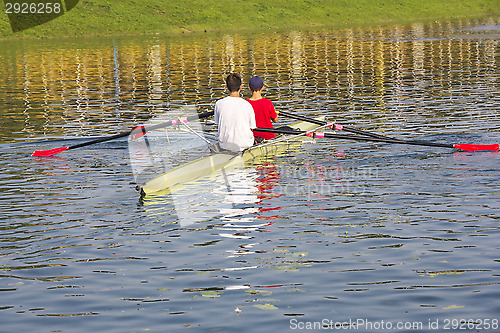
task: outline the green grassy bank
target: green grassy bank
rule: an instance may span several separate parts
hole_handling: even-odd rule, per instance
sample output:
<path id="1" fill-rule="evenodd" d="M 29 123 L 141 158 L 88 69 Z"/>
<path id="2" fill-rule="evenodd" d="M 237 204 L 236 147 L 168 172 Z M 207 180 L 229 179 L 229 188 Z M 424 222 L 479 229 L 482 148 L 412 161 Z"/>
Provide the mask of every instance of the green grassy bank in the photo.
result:
<path id="1" fill-rule="evenodd" d="M 500 1 L 496 0 L 318 0 L 285 0 L 279 1 L 229 0 L 93 0 L 82 0 L 74 8 L 63 15 L 47 23 L 13 34 L 5 8 L 0 15 L 0 38 L 5 39 L 119 35 L 158 34 L 168 34 L 210 31 L 229 32 L 264 29 L 302 28 L 319 26 L 332 27 L 350 27 L 370 25 L 402 24 L 406 23 L 482 17 L 499 15 Z"/>

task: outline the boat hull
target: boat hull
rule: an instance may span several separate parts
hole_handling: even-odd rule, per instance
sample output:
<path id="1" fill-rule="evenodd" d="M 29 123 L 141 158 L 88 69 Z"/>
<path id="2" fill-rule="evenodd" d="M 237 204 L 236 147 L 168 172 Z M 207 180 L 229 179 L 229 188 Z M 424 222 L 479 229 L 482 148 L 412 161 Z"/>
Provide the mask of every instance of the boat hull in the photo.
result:
<path id="1" fill-rule="evenodd" d="M 239 167 L 243 167 L 245 162 L 259 158 L 265 158 L 272 157 L 291 149 L 300 147 L 304 139 L 308 138 L 304 136 L 286 135 L 249 148 L 239 154 L 223 153 L 216 153 L 202 157 L 177 167 L 145 183 L 140 189 L 142 196 L 152 193 L 165 190 L 174 186 L 206 176 L 218 170 Z M 304 131 L 314 130 L 317 126 L 308 122 L 298 122 L 290 125 L 292 128 Z M 318 120 L 325 120 L 321 116 Z"/>

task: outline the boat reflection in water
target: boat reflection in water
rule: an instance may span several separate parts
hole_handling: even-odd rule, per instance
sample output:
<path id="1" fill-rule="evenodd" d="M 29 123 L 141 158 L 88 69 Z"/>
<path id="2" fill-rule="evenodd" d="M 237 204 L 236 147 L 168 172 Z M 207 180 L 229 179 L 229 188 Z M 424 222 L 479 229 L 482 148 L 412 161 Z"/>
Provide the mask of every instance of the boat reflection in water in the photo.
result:
<path id="1" fill-rule="evenodd" d="M 211 159 L 202 159 L 213 166 L 207 169 L 207 173 L 195 168 L 190 172 L 186 172 L 183 178 L 176 177 L 176 183 L 172 185 L 168 182 L 163 182 L 162 185 L 167 185 L 163 190 L 149 193 L 140 200 L 148 212 L 150 217 L 162 221 L 162 216 L 170 216 L 165 220 L 172 221 L 171 215 L 177 215 L 177 222 L 182 228 L 198 222 L 208 221 L 218 216 L 224 224 L 225 230 L 237 227 L 236 222 L 250 222 L 254 219 L 251 215 L 259 211 L 255 204 L 259 201 L 257 184 L 258 170 L 245 168 L 244 159 L 236 155 L 214 154 L 214 158 L 220 155 L 225 157 L 226 162 L 215 168 Z M 176 126 L 148 130 L 151 125 L 170 122 L 175 114 L 171 112 L 163 117 L 158 117 L 138 129 L 129 138 L 129 152 L 131 164 L 136 183 L 141 187 L 159 174 L 167 172 L 194 159 L 200 155 L 206 155 L 209 151 L 210 141 L 206 139 L 207 133 L 203 131 L 201 121 L 194 121 Z M 196 107 L 183 107 L 175 113 L 183 117 L 196 115 Z"/>
<path id="2" fill-rule="evenodd" d="M 245 168 L 242 160 L 240 166 L 233 166 L 229 169 L 224 168 L 217 170 L 212 174 L 187 183 L 175 185 L 169 189 L 150 194 L 142 198 L 141 202 L 147 212 L 149 217 L 158 222 L 171 221 L 167 223 L 175 223 L 182 227 L 186 227 L 197 223 L 219 221 L 217 226 L 221 231 L 220 236 L 234 238 L 251 238 L 241 233 L 248 231 L 253 231 L 270 223 L 254 223 L 260 210 L 259 205 L 263 196 L 259 192 L 262 185 L 259 169 Z M 210 226 L 200 225 L 202 229 L 214 227 L 213 222 Z M 172 215 L 176 215 L 177 219 L 172 222 Z M 266 183 L 265 188 L 272 185 Z"/>

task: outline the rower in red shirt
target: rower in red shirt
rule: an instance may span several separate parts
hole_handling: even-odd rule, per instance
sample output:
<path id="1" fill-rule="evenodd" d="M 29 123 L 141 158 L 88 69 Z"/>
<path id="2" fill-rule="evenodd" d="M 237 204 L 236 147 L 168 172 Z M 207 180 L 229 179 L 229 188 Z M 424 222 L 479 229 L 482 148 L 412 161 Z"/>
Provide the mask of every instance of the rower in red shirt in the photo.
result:
<path id="1" fill-rule="evenodd" d="M 273 128 L 272 122 L 277 122 L 277 116 L 280 112 L 275 111 L 273 104 L 270 100 L 262 97 L 262 93 L 264 85 L 262 78 L 255 76 L 250 79 L 249 83 L 249 87 L 252 92 L 252 97 L 246 100 L 252 105 L 254 110 L 256 123 L 256 127 L 269 128 Z M 262 141 L 271 139 L 275 137 L 275 133 L 271 133 L 254 131 L 254 135 L 256 143 L 261 143 Z"/>

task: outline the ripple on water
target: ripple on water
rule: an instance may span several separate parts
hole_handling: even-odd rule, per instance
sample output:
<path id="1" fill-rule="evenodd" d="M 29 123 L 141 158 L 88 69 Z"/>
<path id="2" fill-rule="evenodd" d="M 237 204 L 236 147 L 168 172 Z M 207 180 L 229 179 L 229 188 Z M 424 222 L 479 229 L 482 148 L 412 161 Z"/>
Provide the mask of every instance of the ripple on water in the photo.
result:
<path id="1" fill-rule="evenodd" d="M 191 183 L 179 191 L 138 199 L 125 140 L 112 141 L 65 152 L 53 158 L 32 159 L 31 151 L 84 142 L 83 136 L 94 138 L 121 132 L 165 112 L 174 114 L 181 104 L 198 104 L 199 110 L 209 109 L 225 93 L 220 81 L 230 61 L 245 79 L 256 73 L 266 78 L 265 94 L 280 109 L 309 116 L 326 115 L 340 123 L 390 136 L 442 142 L 487 144 L 499 142 L 495 70 L 497 41 L 492 30 L 476 32 L 477 23 L 463 22 L 457 25 L 422 25 L 341 31 L 320 31 L 178 39 L 146 38 L 101 39 L 59 43 L 43 48 L 45 41 L 32 41 L 8 54 L 0 52 L 5 63 L 22 64 L 0 68 L 0 100 L 9 91 L 9 108 L 2 110 L 11 131 L 2 131 L 0 182 L 0 316 L 5 331 L 101 331 L 105 325 L 108 332 L 181 330 L 262 332 L 291 330 L 291 320 L 346 322 L 359 319 L 390 322 L 405 321 L 428 323 L 446 318 L 496 318 L 500 312 L 498 284 L 499 154 L 491 152 L 455 152 L 440 148 L 320 139 L 296 151 L 265 161 L 257 161 L 243 169 Z M 248 44 L 257 54 L 248 59 Z M 280 124 L 292 122 L 280 115 Z M 374 331 L 358 325 L 360 331 Z"/>

